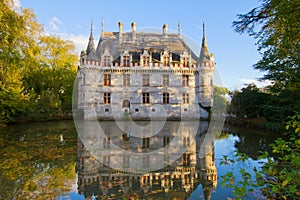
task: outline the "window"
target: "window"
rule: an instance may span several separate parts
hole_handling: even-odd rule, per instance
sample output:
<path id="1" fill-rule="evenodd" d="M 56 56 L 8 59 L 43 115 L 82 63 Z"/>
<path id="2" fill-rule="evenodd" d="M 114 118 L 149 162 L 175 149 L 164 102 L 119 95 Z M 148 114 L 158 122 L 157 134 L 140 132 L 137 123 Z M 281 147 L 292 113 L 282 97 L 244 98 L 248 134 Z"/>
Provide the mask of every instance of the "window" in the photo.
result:
<path id="1" fill-rule="evenodd" d="M 124 74 L 123 77 L 123 85 L 125 86 L 129 86 L 130 84 L 130 74 Z"/>
<path id="2" fill-rule="evenodd" d="M 169 102 L 169 93 L 163 93 L 163 102 L 164 104 L 168 104 Z"/>
<path id="3" fill-rule="evenodd" d="M 163 80 L 162 83 L 163 81 L 163 86 L 169 86 L 169 75 L 163 75 Z"/>
<path id="4" fill-rule="evenodd" d="M 184 184 L 189 184 L 191 182 L 191 178 L 190 175 L 186 175 L 188 174 L 184 175 Z"/>
<path id="5" fill-rule="evenodd" d="M 86 77 L 84 73 L 83 75 L 83 85 L 85 85 L 86 81 Z"/>
<path id="6" fill-rule="evenodd" d="M 128 100 L 124 100 L 122 104 L 123 109 L 125 107 L 126 108 L 130 108 L 130 101 Z"/>
<path id="7" fill-rule="evenodd" d="M 123 56 L 123 66 L 125 67 L 129 67 L 130 65 L 130 57 L 128 56 Z"/>
<path id="8" fill-rule="evenodd" d="M 103 66 L 110 66 L 110 60 L 111 62 L 110 57 L 111 56 L 104 56 L 103 62 Z"/>
<path id="9" fill-rule="evenodd" d="M 111 98 L 109 97 L 111 97 L 110 93 L 104 93 L 104 104 L 110 104 L 111 100 Z"/>
<path id="10" fill-rule="evenodd" d="M 149 99 L 149 93 L 142 93 L 142 103 L 145 104 L 149 104 L 150 100 L 149 102 L 150 97 Z"/>
<path id="11" fill-rule="evenodd" d="M 142 60 L 143 66 L 149 66 L 149 56 L 142 56 Z"/>
<path id="12" fill-rule="evenodd" d="M 164 146 L 168 145 L 170 141 L 170 137 L 166 136 L 164 136 L 163 139 L 163 146 Z"/>
<path id="13" fill-rule="evenodd" d="M 149 74 L 143 74 L 142 77 L 142 85 L 145 86 L 149 86 L 150 84 L 150 78 Z"/>
<path id="14" fill-rule="evenodd" d="M 190 164 L 190 155 L 185 153 L 183 155 L 183 165 L 186 166 Z"/>
<path id="15" fill-rule="evenodd" d="M 182 103 L 185 104 L 189 104 L 189 94 L 187 93 L 183 93 L 182 96 Z"/>
<path id="16" fill-rule="evenodd" d="M 145 184 L 149 184 L 150 183 L 150 179 L 149 176 L 143 176 L 142 179 L 142 183 Z"/>
<path id="17" fill-rule="evenodd" d="M 110 137 L 105 137 L 103 140 L 103 147 L 106 149 L 110 148 Z"/>
<path id="18" fill-rule="evenodd" d="M 165 66 L 169 66 L 169 57 L 165 55 L 164 57 L 163 55 L 163 65 Z"/>
<path id="19" fill-rule="evenodd" d="M 184 57 L 186 58 L 182 58 L 183 67 L 186 67 L 184 68 L 189 67 L 189 63 L 188 58 Z"/>
<path id="20" fill-rule="evenodd" d="M 150 138 L 142 138 L 142 148 L 149 148 L 150 146 Z"/>
<path id="21" fill-rule="evenodd" d="M 182 140 L 183 138 L 183 146 L 185 147 L 189 146 L 190 142 L 190 140 L 189 136 L 183 136 Z"/>
<path id="22" fill-rule="evenodd" d="M 125 141 L 129 141 L 130 139 L 130 134 L 128 133 L 123 133 L 122 136 L 122 140 Z"/>
<path id="23" fill-rule="evenodd" d="M 109 74 L 104 74 L 104 86 L 110 86 L 111 84 L 111 75 Z"/>
<path id="24" fill-rule="evenodd" d="M 182 86 L 188 86 L 189 84 L 189 76 L 187 75 L 182 75 Z"/>

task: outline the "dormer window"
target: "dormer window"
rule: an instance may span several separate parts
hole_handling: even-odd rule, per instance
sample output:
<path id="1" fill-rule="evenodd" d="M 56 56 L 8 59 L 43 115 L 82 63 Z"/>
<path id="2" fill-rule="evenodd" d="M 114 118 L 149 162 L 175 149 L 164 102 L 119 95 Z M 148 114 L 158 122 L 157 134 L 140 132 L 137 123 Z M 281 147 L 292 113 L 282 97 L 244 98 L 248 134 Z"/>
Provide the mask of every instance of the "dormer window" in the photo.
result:
<path id="1" fill-rule="evenodd" d="M 110 64 L 111 61 L 110 56 L 104 56 L 103 59 L 103 66 L 106 67 L 110 66 L 111 62 Z"/>
<path id="2" fill-rule="evenodd" d="M 148 50 L 144 50 L 142 55 L 141 56 L 141 62 L 142 66 L 147 67 L 151 66 L 150 65 L 150 56 Z"/>
<path id="3" fill-rule="evenodd" d="M 166 55 L 164 55 L 163 58 L 163 65 L 165 66 L 169 66 L 169 57 Z"/>
<path id="4" fill-rule="evenodd" d="M 182 58 L 182 63 L 184 68 L 185 66 L 185 68 L 189 67 L 189 59 L 187 57 L 183 57 L 185 58 Z"/>
<path id="5" fill-rule="evenodd" d="M 110 49 L 105 49 L 105 50 L 102 57 L 102 64 L 104 67 L 108 67 L 111 66 L 111 56 L 109 50 Z"/>
<path id="6" fill-rule="evenodd" d="M 144 66 L 148 67 L 149 65 L 149 56 L 142 56 L 142 60 L 143 66 Z"/>
<path id="7" fill-rule="evenodd" d="M 129 67 L 130 65 L 130 56 L 123 56 L 123 61 L 122 59 L 123 63 L 124 68 L 125 67 Z"/>

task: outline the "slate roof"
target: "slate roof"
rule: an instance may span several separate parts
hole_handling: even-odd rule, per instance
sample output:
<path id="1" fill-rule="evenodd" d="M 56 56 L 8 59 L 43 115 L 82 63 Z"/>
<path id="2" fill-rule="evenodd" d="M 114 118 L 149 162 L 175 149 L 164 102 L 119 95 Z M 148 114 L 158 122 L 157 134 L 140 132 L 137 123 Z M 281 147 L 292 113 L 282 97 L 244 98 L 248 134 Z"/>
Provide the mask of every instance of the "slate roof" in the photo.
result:
<path id="1" fill-rule="evenodd" d="M 132 57 L 133 61 L 137 61 L 140 60 L 140 56 L 143 52 L 144 48 L 145 49 L 149 50 L 152 54 L 153 61 L 160 62 L 160 54 L 163 50 L 167 50 L 172 53 L 172 61 L 179 61 L 180 57 L 179 55 L 184 51 L 192 52 L 192 62 L 197 63 L 198 58 L 195 54 L 178 34 L 171 33 L 166 36 L 159 33 L 153 33 L 137 32 L 134 41 L 132 38 L 132 32 L 123 32 L 121 42 L 119 40 L 119 32 L 103 32 L 99 41 L 97 47 L 95 51 L 96 53 L 91 56 L 90 57 L 91 58 L 100 60 L 101 56 L 104 52 L 105 49 L 109 49 L 114 61 L 119 61 L 121 52 L 128 50 Z M 89 54 L 93 51 L 87 52 L 88 58 L 89 58 Z M 93 44 L 89 42 L 89 47 Z"/>

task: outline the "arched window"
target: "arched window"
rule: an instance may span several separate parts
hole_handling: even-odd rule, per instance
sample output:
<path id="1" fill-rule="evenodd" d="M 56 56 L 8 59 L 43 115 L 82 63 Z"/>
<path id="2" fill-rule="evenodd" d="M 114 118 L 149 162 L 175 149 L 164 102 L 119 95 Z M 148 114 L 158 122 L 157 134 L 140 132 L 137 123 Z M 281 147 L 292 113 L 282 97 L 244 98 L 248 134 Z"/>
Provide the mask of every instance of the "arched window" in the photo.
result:
<path id="1" fill-rule="evenodd" d="M 124 100 L 122 104 L 123 109 L 125 107 L 126 108 L 130 108 L 130 101 L 128 100 Z"/>

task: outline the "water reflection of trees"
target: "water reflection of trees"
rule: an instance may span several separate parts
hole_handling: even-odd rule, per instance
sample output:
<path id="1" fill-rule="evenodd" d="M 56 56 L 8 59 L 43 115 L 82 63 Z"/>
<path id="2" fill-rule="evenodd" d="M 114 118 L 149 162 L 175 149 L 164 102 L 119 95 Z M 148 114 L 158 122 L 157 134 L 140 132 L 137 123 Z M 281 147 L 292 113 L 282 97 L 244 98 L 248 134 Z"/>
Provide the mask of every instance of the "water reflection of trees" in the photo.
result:
<path id="1" fill-rule="evenodd" d="M 276 133 L 265 130 L 248 130 L 242 129 L 238 127 L 231 126 L 226 128 L 226 132 L 228 132 L 233 135 L 239 137 L 239 140 L 235 142 L 235 148 L 237 148 L 237 152 L 244 153 L 250 157 L 255 160 L 257 160 L 260 155 L 260 152 L 264 151 L 271 152 L 270 144 L 273 143 L 278 136 L 278 134 Z"/>
<path id="2" fill-rule="evenodd" d="M 126 198 L 142 199 L 146 198 L 153 199 L 171 199 L 175 198 L 182 199 L 188 199 L 193 191 L 201 184 L 204 192 L 205 199 L 210 199 L 211 191 L 216 188 L 217 180 L 217 171 L 214 162 L 214 153 L 213 140 L 209 140 L 209 142 L 205 144 L 204 140 L 207 129 L 199 128 L 195 138 L 186 138 L 186 134 L 182 134 L 181 140 L 182 144 L 188 144 L 186 150 L 175 162 L 169 163 L 163 168 L 153 171 L 147 172 L 131 173 L 128 169 L 132 163 L 126 161 L 132 161 L 132 159 L 124 159 L 124 155 L 118 155 L 122 158 L 119 165 L 124 167 L 124 162 L 127 163 L 125 171 L 111 168 L 107 162 L 112 162 L 116 157 L 108 158 L 109 154 L 105 155 L 101 163 L 92 155 L 89 152 L 80 140 L 78 144 L 78 154 L 76 167 L 78 174 L 78 192 L 82 194 L 86 197 L 90 197 L 93 195 L 100 199 L 113 198 L 117 199 Z M 136 146 L 131 144 L 136 138 L 132 137 L 128 137 L 125 141 L 121 130 L 116 134 L 117 129 L 114 129 L 108 121 L 107 126 L 101 125 L 104 130 L 114 130 L 112 135 L 108 131 L 105 133 L 108 138 L 116 144 L 124 148 Z M 174 131 L 166 131 L 170 127 L 178 127 L 175 122 L 170 122 L 175 124 L 169 124 L 164 127 L 163 136 L 159 133 L 152 138 L 149 149 L 153 148 L 152 145 L 157 145 L 159 139 L 161 146 L 168 142 L 166 132 L 171 133 Z M 199 151 L 201 144 L 207 152 L 206 156 L 199 158 Z M 142 165 L 148 166 L 152 164 L 146 156 L 142 158 Z M 171 155 L 164 154 L 164 162 Z M 99 144 L 104 143 L 100 141 Z"/>
<path id="3" fill-rule="evenodd" d="M 60 194 L 65 192 L 69 192 L 74 181 L 75 175 L 74 170 L 76 151 L 76 132 L 73 126 L 63 128 L 57 127 L 57 123 L 51 126 L 51 123 L 47 124 L 44 124 L 44 127 L 36 127 L 33 123 L 31 128 L 27 127 L 24 131 L 21 127 L 13 128 L 0 129 L 0 155 L 0 199 L 45 199 L 54 198 Z"/>

